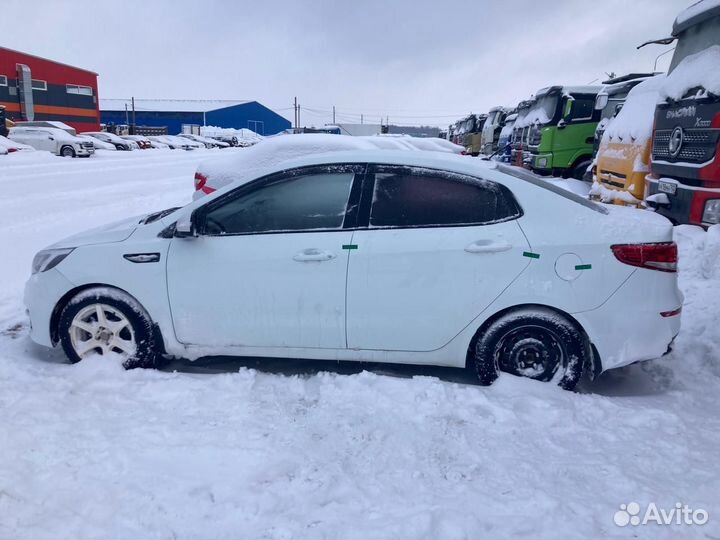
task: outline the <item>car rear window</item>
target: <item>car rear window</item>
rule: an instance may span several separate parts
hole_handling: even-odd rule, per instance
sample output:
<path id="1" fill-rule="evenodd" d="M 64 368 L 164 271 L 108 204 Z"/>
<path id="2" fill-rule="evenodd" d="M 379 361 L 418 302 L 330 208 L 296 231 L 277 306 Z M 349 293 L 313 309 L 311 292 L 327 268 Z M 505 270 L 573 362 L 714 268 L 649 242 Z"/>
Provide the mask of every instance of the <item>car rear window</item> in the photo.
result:
<path id="1" fill-rule="evenodd" d="M 608 214 L 608 210 L 602 206 L 570 191 L 537 177 L 533 174 L 525 170 L 510 166 L 498 164 L 497 170 L 552 192 L 562 197 L 577 203 L 591 210 L 604 214 Z"/>

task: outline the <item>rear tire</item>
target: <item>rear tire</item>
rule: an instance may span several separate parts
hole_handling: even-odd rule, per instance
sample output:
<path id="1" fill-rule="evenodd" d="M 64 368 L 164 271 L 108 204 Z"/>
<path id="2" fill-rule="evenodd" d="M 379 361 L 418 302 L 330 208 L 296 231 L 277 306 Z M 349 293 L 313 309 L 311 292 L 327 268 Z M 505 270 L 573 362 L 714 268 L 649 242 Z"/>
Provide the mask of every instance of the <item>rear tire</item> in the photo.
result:
<path id="1" fill-rule="evenodd" d="M 75 150 L 70 146 L 64 146 L 61 148 L 60 155 L 62 157 L 75 157 L 76 155 Z"/>
<path id="2" fill-rule="evenodd" d="M 123 367 L 130 369 L 139 367 L 146 368 L 154 368 L 158 366 L 159 354 L 153 325 L 150 318 L 140 304 L 133 298 L 120 290 L 104 287 L 97 287 L 82 291 L 70 300 L 61 313 L 59 320 L 58 333 L 62 347 L 71 363 L 76 363 L 92 355 L 99 355 L 101 359 L 112 354 L 122 362 Z"/>
<path id="3" fill-rule="evenodd" d="M 500 371 L 544 382 L 553 382 L 567 390 L 573 390 L 583 375 L 584 367 L 591 357 L 591 348 L 588 340 L 582 331 L 564 317 L 548 308 L 522 308 L 508 313 L 491 324 L 482 334 L 478 335 L 470 350 L 470 365 L 474 368 L 481 384 L 488 385 L 496 380 Z"/>

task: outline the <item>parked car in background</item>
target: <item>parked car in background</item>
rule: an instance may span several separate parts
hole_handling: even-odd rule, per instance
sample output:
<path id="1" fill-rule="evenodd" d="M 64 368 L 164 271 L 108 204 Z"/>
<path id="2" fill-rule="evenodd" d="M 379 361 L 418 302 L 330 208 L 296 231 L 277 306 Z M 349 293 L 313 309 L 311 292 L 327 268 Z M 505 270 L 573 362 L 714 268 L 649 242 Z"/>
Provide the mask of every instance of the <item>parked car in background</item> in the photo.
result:
<path id="1" fill-rule="evenodd" d="M 147 136 L 152 141 L 156 141 L 167 145 L 171 149 L 193 150 L 204 146 L 191 140 L 180 137 L 169 135 L 163 135 L 161 136 Z"/>
<path id="2" fill-rule="evenodd" d="M 226 148 L 232 146 L 228 143 L 223 141 L 212 139 L 212 138 L 194 134 L 186 134 L 182 133 L 178 135 L 178 136 L 203 144 L 207 148 Z"/>
<path id="3" fill-rule="evenodd" d="M 151 148 L 156 149 L 170 149 L 170 146 L 167 144 L 158 140 L 156 140 L 151 136 L 146 136 L 147 140 L 151 143 Z"/>
<path id="4" fill-rule="evenodd" d="M 471 369 L 485 385 L 493 382 L 500 372 L 573 388 L 585 372 L 592 378 L 609 369 L 663 356 L 679 331 L 682 297 L 677 285 L 677 251 L 670 222 L 655 213 L 598 205 L 514 167 L 433 152 L 373 151 L 315 155 L 272 165 L 228 184 L 222 191 L 184 207 L 124 221 L 64 240 L 36 254 L 24 297 L 32 320 L 30 338 L 44 346 L 60 345 L 72 363 L 97 355 L 119 357 L 126 367 L 156 367 L 163 354 L 192 358 L 213 355 L 283 357 L 437 365 Z M 220 172 L 231 178 L 239 172 L 233 166 Z"/>
<path id="5" fill-rule="evenodd" d="M 10 129 L 8 138 L 14 141 L 28 145 L 38 150 L 45 150 L 62 157 L 90 157 L 95 151 L 93 144 L 89 141 L 70 134 L 62 129 L 49 127 L 48 128 L 30 127 L 14 127 Z"/>
<path id="6" fill-rule="evenodd" d="M 84 140 L 91 142 L 96 150 L 102 149 L 103 150 L 108 150 L 115 151 L 117 150 L 115 145 L 101 140 L 91 136 L 83 134 L 79 134 L 78 137 Z"/>
<path id="7" fill-rule="evenodd" d="M 610 119 L 604 128 L 597 155 L 596 179 L 590 195 L 604 202 L 627 205 L 640 206 L 645 196 L 646 183 L 645 179 L 650 169 L 650 159 L 653 119 L 659 90 L 664 83 L 665 75 L 643 79 L 631 89 L 616 116 Z"/>
<path id="8" fill-rule="evenodd" d="M 21 143 L 7 138 L 8 137 L 0 136 L 0 151 L 3 155 L 20 151 L 33 151 L 34 149 L 32 146 Z"/>
<path id="9" fill-rule="evenodd" d="M 134 150 L 130 142 L 112 133 L 106 132 L 84 132 L 83 134 L 94 138 L 107 143 L 113 144 L 117 150 L 126 151 Z"/>
<path id="10" fill-rule="evenodd" d="M 269 165 L 309 155 L 340 151 L 391 150 L 402 152 L 441 154 L 460 154 L 465 150 L 462 146 L 437 138 L 422 138 L 402 135 L 358 136 L 315 134 L 300 134 L 296 135 L 286 135 L 265 139 L 241 152 L 233 153 L 205 161 L 200 164 L 195 175 L 195 192 L 192 198 L 198 198 L 222 188 L 231 182 L 254 175 Z"/>
<path id="11" fill-rule="evenodd" d="M 139 135 L 123 135 L 119 137 L 123 138 L 122 139 L 136 143 L 139 149 L 148 149 L 153 148 L 152 143 L 147 137 Z"/>
<path id="12" fill-rule="evenodd" d="M 660 40 L 661 44 L 677 39 L 673 56 L 665 83 L 659 91 L 658 104 L 655 110 L 651 165 L 651 175 L 648 179 L 648 203 L 675 223 L 699 225 L 705 227 L 720 223 L 720 76 L 720 4 L 715 0 L 693 5 L 679 15 L 673 25 L 672 38 Z"/>

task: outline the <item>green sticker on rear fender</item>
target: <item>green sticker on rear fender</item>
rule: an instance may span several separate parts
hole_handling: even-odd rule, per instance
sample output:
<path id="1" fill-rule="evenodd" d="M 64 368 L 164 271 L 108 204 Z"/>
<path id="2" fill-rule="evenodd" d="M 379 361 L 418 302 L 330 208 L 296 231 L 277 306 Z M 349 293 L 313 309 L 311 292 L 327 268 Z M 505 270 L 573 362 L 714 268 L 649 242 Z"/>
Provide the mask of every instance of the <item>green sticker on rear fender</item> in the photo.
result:
<path id="1" fill-rule="evenodd" d="M 574 267 L 576 271 L 577 270 L 589 270 L 593 267 L 592 266 L 591 264 L 580 264 L 582 265 L 577 265 Z"/>

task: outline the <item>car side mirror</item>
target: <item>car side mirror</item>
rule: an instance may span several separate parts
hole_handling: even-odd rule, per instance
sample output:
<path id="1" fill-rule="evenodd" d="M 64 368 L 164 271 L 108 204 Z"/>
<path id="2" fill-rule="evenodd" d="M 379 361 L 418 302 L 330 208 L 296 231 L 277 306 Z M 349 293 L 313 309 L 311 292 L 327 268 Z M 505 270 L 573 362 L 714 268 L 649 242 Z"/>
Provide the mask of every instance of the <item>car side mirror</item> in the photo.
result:
<path id="1" fill-rule="evenodd" d="M 175 227 L 174 237 L 179 238 L 189 238 L 198 236 L 195 224 L 194 213 L 184 216 L 176 222 Z"/>
<path id="2" fill-rule="evenodd" d="M 557 125 L 558 129 L 563 129 L 567 126 L 567 122 L 565 120 L 561 119 L 558 123 Z"/>

